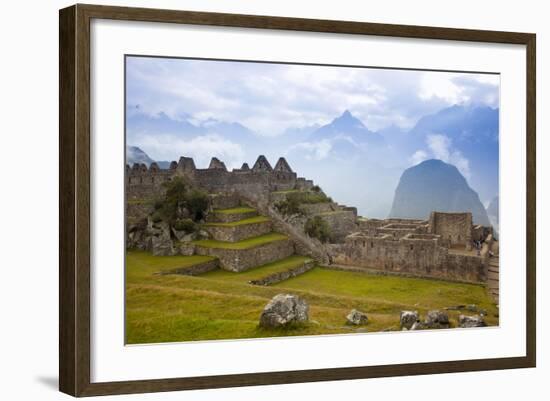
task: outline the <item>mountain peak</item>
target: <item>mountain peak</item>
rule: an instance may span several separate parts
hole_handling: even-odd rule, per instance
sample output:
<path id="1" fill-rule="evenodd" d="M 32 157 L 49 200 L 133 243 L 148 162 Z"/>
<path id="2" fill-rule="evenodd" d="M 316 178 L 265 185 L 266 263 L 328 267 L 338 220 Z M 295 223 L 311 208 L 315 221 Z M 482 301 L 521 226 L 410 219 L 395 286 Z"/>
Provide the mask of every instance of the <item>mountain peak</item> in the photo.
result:
<path id="1" fill-rule="evenodd" d="M 390 216 L 401 218 L 416 218 L 427 219 L 431 211 L 452 212 L 472 212 L 474 223 L 489 226 L 489 220 L 485 209 L 480 201 L 477 193 L 469 187 L 466 180 L 455 166 L 444 162 L 438 159 L 429 159 L 405 170 L 402 175 L 397 186 Z"/>

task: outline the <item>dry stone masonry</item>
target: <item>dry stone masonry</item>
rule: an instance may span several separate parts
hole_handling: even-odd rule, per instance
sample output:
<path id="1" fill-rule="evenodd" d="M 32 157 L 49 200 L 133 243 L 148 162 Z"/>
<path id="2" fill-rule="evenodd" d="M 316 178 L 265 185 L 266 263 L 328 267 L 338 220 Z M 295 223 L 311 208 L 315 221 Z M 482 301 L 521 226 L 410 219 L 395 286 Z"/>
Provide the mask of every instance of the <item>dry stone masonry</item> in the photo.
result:
<path id="1" fill-rule="evenodd" d="M 432 212 L 428 220 L 395 218 L 383 219 L 369 219 L 358 217 L 356 208 L 340 205 L 330 199 L 300 206 L 301 216 L 284 217 L 273 207 L 294 192 L 312 192 L 319 189 L 312 181 L 298 176 L 282 156 L 273 168 L 265 156 L 259 156 L 251 168 L 245 162 L 240 169 L 228 170 L 223 161 L 213 157 L 207 170 L 197 168 L 192 158 L 182 157 L 167 169 L 160 169 L 157 163 L 126 166 L 126 206 L 128 230 L 128 246 L 149 250 L 158 255 L 193 254 L 215 257 L 222 269 L 239 272 L 297 254 L 311 257 L 319 264 L 337 268 L 371 269 L 386 274 L 400 274 L 466 282 L 487 283 L 489 274 L 490 259 L 498 248 L 493 245 L 492 228 L 473 224 L 471 212 Z M 209 193 L 211 207 L 200 229 L 208 239 L 195 240 L 187 235 L 173 233 L 161 224 L 152 224 L 150 218 L 154 201 L 164 194 L 164 184 L 176 178 L 181 176 L 198 188 Z M 331 234 L 329 243 L 322 243 L 304 233 L 305 220 L 318 216 L 327 224 Z M 413 312 L 406 312 L 401 318 L 401 325 L 409 330 L 418 321 Z M 277 281 L 283 276 L 293 277 L 292 271 L 271 279 Z M 309 266 L 296 270 L 300 273 L 308 270 Z"/>

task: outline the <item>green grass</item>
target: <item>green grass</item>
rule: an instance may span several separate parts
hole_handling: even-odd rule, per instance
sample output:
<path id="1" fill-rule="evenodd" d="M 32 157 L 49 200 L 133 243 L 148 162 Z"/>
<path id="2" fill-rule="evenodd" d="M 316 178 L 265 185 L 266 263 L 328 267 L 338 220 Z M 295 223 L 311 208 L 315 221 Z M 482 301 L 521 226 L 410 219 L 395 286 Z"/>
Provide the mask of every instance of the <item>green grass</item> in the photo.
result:
<path id="1" fill-rule="evenodd" d="M 288 239 L 287 236 L 282 234 L 273 232 L 263 235 L 251 238 L 236 242 L 229 242 L 213 240 L 202 240 L 194 241 L 193 243 L 199 246 L 209 248 L 233 249 L 237 250 L 248 249 L 260 246 L 269 243 Z"/>
<path id="2" fill-rule="evenodd" d="M 313 259 L 303 256 L 294 255 L 287 258 L 260 266 L 237 274 L 233 272 L 229 272 L 221 269 L 204 274 L 203 277 L 213 279 L 221 279 L 228 281 L 243 283 L 247 283 L 248 281 L 262 278 L 271 274 L 289 270 L 300 266 L 307 262 L 311 261 Z"/>
<path id="3" fill-rule="evenodd" d="M 291 189 L 293 190 L 288 190 L 274 191 L 271 193 L 276 194 L 285 194 L 297 192 L 300 192 L 300 190 L 296 189 Z"/>
<path id="4" fill-rule="evenodd" d="M 236 208 L 222 209 L 216 209 L 215 208 L 214 213 L 221 214 L 240 214 L 247 213 L 256 212 L 256 209 L 248 207 L 234 207 Z"/>
<path id="5" fill-rule="evenodd" d="M 322 216 L 326 216 L 339 214 L 343 213 L 347 213 L 347 211 L 343 210 L 335 210 L 337 211 L 332 211 L 322 212 L 317 215 Z"/>
<path id="6" fill-rule="evenodd" d="M 257 216 L 245 219 L 234 222 L 225 223 L 217 222 L 212 222 L 206 223 L 203 225 L 208 226 L 232 227 L 243 225 L 254 224 L 266 222 L 270 221 L 270 219 L 264 216 Z"/>
<path id="7" fill-rule="evenodd" d="M 346 333 L 354 333 L 360 329 L 345 325 L 345 316 L 353 307 L 369 314 L 369 324 L 365 327 L 370 333 L 386 329 L 399 330 L 399 311 L 407 309 L 419 310 L 423 318 L 427 310 L 462 304 L 475 304 L 488 310 L 487 324 L 494 325 L 498 323 L 497 310 L 482 286 L 429 280 L 373 275 L 316 268 L 302 275 L 273 286 L 254 286 L 246 283 L 256 274 L 261 274 L 291 265 L 299 260 L 288 258 L 283 262 L 266 265 L 241 273 L 217 271 L 194 277 L 177 275 L 152 275 L 157 271 L 172 267 L 179 267 L 184 263 L 198 263 L 196 257 L 156 257 L 144 252 L 132 252 L 127 253 L 126 282 L 126 342 L 130 344 L 201 340 L 229 339 Z M 310 320 L 308 324 L 281 330 L 266 330 L 258 327 L 259 315 L 268 301 L 277 293 L 292 293 L 302 296 L 310 305 Z M 451 321 L 455 323 L 458 312 L 449 311 Z"/>
<path id="8" fill-rule="evenodd" d="M 126 278 L 128 282 L 131 282 L 142 279 L 147 279 L 153 274 L 161 271 L 179 268 L 184 268 L 214 260 L 215 257 L 195 255 L 191 256 L 155 256 L 148 252 L 140 251 L 129 251 L 126 255 Z"/>

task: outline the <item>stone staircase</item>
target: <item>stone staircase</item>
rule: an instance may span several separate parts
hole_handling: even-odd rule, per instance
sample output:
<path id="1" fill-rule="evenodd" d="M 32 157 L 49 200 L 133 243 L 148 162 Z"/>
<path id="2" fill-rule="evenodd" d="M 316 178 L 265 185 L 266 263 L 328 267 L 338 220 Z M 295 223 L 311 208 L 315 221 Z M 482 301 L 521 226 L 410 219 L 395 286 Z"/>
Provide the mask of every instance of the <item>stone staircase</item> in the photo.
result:
<path id="1" fill-rule="evenodd" d="M 498 306 L 499 302 L 499 255 L 494 256 L 489 258 L 488 271 L 488 291 L 495 301 Z"/>
<path id="2" fill-rule="evenodd" d="M 293 241 L 286 235 L 273 231 L 272 221 L 267 217 L 259 215 L 257 210 L 248 206 L 242 205 L 239 198 L 232 195 L 217 195 L 213 203 L 214 209 L 208 214 L 207 221 L 202 228 L 210 234 L 211 239 L 194 241 L 196 254 L 214 257 L 218 259 L 220 268 L 235 272 L 240 272 L 279 261 L 294 255 L 295 250 Z M 225 208 L 215 208 L 218 204 Z"/>

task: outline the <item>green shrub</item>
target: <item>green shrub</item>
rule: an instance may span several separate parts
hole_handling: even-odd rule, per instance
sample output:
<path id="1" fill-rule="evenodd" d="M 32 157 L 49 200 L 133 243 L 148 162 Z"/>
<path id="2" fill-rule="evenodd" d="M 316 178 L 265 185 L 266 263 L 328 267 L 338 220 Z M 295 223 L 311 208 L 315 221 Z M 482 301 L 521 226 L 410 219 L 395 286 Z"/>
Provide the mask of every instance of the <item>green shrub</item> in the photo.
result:
<path id="1" fill-rule="evenodd" d="M 162 221 L 163 219 L 163 218 L 162 214 L 158 211 L 154 212 L 151 217 L 153 218 L 152 219 L 153 223 L 158 223 Z"/>
<path id="2" fill-rule="evenodd" d="M 175 230 L 180 231 L 184 231 L 187 233 L 191 233 L 196 231 L 196 224 L 190 219 L 179 219 L 174 222 L 173 226 Z"/>
<path id="3" fill-rule="evenodd" d="M 319 216 L 314 216 L 316 217 L 311 218 L 306 221 L 304 231 L 305 229 L 306 234 L 313 238 L 317 238 L 324 243 L 328 241 L 330 237 L 330 228 L 327 222 Z"/>
<path id="4" fill-rule="evenodd" d="M 318 192 L 305 192 L 293 192 L 286 195 L 285 200 L 280 202 L 275 205 L 279 212 L 286 215 L 303 214 L 300 205 L 305 204 L 315 204 L 319 203 L 332 202 L 332 199 L 326 196 L 322 191 Z"/>
<path id="5" fill-rule="evenodd" d="M 191 187 L 188 181 L 181 177 L 175 177 L 174 179 L 163 184 L 166 189 L 164 197 L 155 203 L 155 208 L 165 221 L 175 224 L 177 220 L 190 215 L 193 221 L 198 221 L 204 218 L 209 205 L 209 199 L 207 194 Z"/>
<path id="6" fill-rule="evenodd" d="M 312 187 L 312 191 L 317 193 L 322 192 L 322 190 L 320 186 L 316 185 Z"/>
<path id="7" fill-rule="evenodd" d="M 202 220 L 204 217 L 209 205 L 209 200 L 208 196 L 205 192 L 195 189 L 189 192 L 185 201 L 185 205 L 193 217 L 194 220 L 197 221 Z"/>

